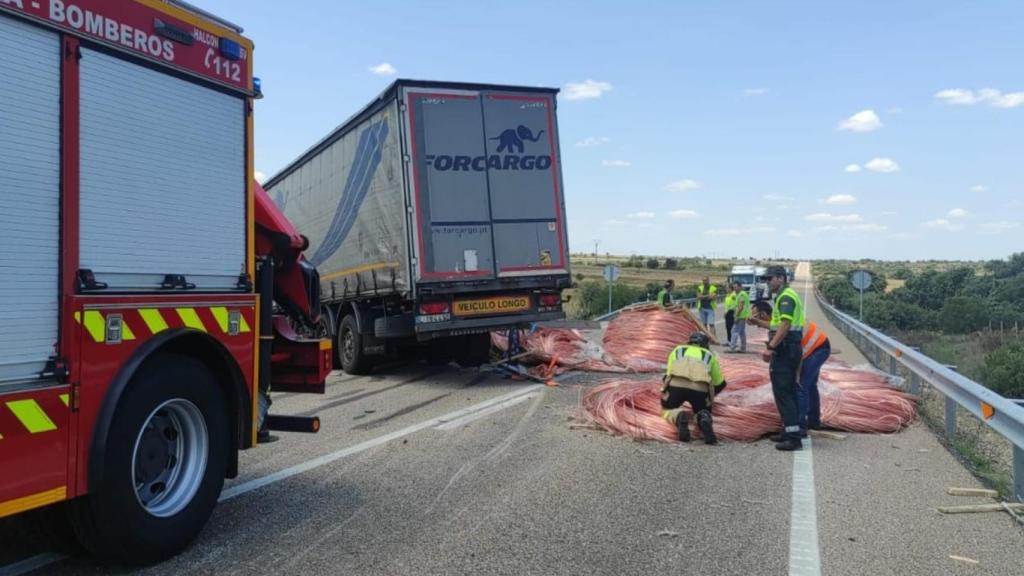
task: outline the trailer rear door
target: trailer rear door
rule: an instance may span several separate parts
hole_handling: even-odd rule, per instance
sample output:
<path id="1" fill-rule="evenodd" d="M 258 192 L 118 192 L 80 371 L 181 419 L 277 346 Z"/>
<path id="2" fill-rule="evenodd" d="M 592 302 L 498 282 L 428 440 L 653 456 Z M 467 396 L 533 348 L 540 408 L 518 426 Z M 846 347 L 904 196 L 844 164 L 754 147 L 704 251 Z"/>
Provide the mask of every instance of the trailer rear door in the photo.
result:
<path id="1" fill-rule="evenodd" d="M 54 356 L 58 335 L 60 176 L 60 46 L 57 34 L 0 15 L 0 132 L 0 328 L 0 393 L 5 382 L 38 377 L 44 370 L 49 359 Z"/>
<path id="2" fill-rule="evenodd" d="M 565 236 L 553 94 L 435 89 L 407 87 L 404 94 L 408 125 L 408 148 L 412 156 L 413 227 L 418 259 L 417 276 L 421 282 L 493 278 L 503 276 L 550 274 L 567 270 Z"/>

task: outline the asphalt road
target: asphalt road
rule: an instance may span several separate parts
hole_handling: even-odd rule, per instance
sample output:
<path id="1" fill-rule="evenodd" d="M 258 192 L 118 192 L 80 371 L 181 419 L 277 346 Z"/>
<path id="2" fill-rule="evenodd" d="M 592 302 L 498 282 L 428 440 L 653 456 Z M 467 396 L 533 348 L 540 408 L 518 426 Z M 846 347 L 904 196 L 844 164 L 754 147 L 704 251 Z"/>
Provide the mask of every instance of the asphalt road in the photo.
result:
<path id="1" fill-rule="evenodd" d="M 279 442 L 243 453 L 240 477 L 228 484 L 223 501 L 197 542 L 177 559 L 137 572 L 143 574 L 637 574 L 774 575 L 791 573 L 791 520 L 796 499 L 793 489 L 794 455 L 776 452 L 768 441 L 708 446 L 635 442 L 571 426 L 581 391 L 600 377 L 576 375 L 554 388 L 512 381 L 479 371 L 395 364 L 368 378 L 333 374 L 326 396 L 276 395 L 274 411 L 286 414 L 319 413 L 324 427 L 318 435 L 283 434 Z M 813 446 L 812 509 L 821 574 L 1022 574 L 1019 553 L 1024 547 L 1024 534 L 1003 514 L 941 516 L 934 506 L 974 501 L 944 495 L 947 486 L 979 486 L 923 426 L 891 436 L 848 435 L 844 440 L 815 439 Z M 41 541 L 22 518 L 0 524 L 0 576 L 23 572 L 25 559 L 47 563 L 34 573 L 67 575 L 132 573 L 128 570 L 103 566 L 73 551 L 59 558 L 39 554 L 68 551 Z M 851 344 L 830 329 L 834 345 L 848 361 L 860 360 Z M 950 554 L 976 559 L 977 565 L 949 559 Z M 811 303 L 811 319 L 825 320 Z"/>

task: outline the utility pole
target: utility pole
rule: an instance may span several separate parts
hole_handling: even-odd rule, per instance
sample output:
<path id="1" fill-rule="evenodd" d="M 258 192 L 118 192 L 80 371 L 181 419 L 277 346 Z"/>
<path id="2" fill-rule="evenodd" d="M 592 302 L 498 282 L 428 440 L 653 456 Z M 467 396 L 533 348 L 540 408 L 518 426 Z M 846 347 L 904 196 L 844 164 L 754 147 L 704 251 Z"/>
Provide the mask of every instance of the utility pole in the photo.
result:
<path id="1" fill-rule="evenodd" d="M 600 239 L 595 239 L 594 242 L 594 265 L 597 266 L 598 264 L 598 247 L 600 243 Z"/>

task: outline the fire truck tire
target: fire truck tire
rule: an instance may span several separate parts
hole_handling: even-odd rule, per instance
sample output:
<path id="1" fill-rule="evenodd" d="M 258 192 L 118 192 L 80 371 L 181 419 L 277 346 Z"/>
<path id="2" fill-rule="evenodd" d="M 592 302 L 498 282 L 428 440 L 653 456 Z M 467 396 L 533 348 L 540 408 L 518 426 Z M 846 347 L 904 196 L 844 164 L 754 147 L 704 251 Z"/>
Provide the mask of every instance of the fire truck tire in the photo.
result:
<path id="1" fill-rule="evenodd" d="M 70 514 L 77 538 L 87 550 L 104 560 L 135 565 L 150 564 L 164 560 L 183 550 L 200 532 L 212 513 L 222 488 L 229 456 L 229 421 L 225 396 L 213 374 L 197 359 L 180 355 L 162 354 L 148 359 L 132 378 L 114 413 L 105 453 L 103 481 L 96 491 L 72 503 Z"/>
<path id="2" fill-rule="evenodd" d="M 365 353 L 363 346 L 363 338 L 359 331 L 355 317 L 351 314 L 347 314 L 341 320 L 338 331 L 335 345 L 339 358 L 341 367 L 344 372 L 354 375 L 366 375 L 372 370 L 372 361 Z"/>

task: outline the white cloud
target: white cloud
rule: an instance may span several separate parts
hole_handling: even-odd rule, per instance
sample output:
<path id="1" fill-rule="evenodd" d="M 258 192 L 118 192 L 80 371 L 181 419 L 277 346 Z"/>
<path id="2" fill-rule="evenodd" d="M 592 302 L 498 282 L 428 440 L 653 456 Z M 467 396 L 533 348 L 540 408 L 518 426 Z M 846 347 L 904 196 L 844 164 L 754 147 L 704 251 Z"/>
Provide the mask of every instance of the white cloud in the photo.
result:
<path id="1" fill-rule="evenodd" d="M 804 236 L 803 232 L 799 230 L 795 229 L 789 229 L 786 234 L 791 237 L 800 238 Z"/>
<path id="2" fill-rule="evenodd" d="M 827 197 L 824 202 L 830 205 L 846 206 L 855 204 L 857 200 L 855 196 L 847 194 L 838 194 Z"/>
<path id="3" fill-rule="evenodd" d="M 898 172 L 901 169 L 898 163 L 891 159 L 887 158 L 874 158 L 866 163 L 865 163 L 864 168 L 873 172 L 888 173 Z"/>
<path id="4" fill-rule="evenodd" d="M 868 232 L 879 232 L 887 230 L 888 226 L 870 223 L 857 223 L 855 224 L 841 224 L 837 225 L 833 224 L 815 227 L 815 231 L 822 232 L 845 232 L 849 233 Z"/>
<path id="5" fill-rule="evenodd" d="M 879 117 L 874 111 L 869 109 L 858 112 L 840 123 L 838 127 L 840 130 L 858 132 L 867 132 L 876 130 L 882 127 L 883 125 Z"/>
<path id="6" fill-rule="evenodd" d="M 710 236 L 737 236 L 741 234 L 740 230 L 736 228 L 725 228 L 723 229 L 710 229 L 705 231 L 704 234 Z"/>
<path id="7" fill-rule="evenodd" d="M 857 164 L 848 164 L 844 169 L 845 172 L 850 173 L 858 173 L 862 171 L 862 167 Z"/>
<path id="8" fill-rule="evenodd" d="M 744 90 L 744 95 L 749 96 L 758 96 L 763 95 L 769 92 L 769 88 L 765 87 L 759 87 L 755 88 L 749 88 Z"/>
<path id="9" fill-rule="evenodd" d="M 588 79 L 582 82 L 571 82 L 566 84 L 563 89 L 563 94 L 566 99 L 571 101 L 593 99 L 599 98 L 604 94 L 612 89 L 612 85 L 608 82 L 598 81 Z"/>
<path id="10" fill-rule="evenodd" d="M 789 196 L 779 194 L 775 194 L 764 194 L 762 197 L 764 200 L 772 202 L 785 202 L 794 200 L 794 198 Z"/>
<path id="11" fill-rule="evenodd" d="M 578 147 L 590 147 L 602 145 L 610 142 L 610 138 L 606 137 L 600 137 L 590 136 L 592 137 L 587 137 L 579 141 L 574 144 Z"/>
<path id="12" fill-rule="evenodd" d="M 934 95 L 936 99 L 947 104 L 968 106 L 985 103 L 995 108 L 1014 108 L 1024 105 L 1024 92 L 1004 93 L 1000 90 L 992 88 L 984 88 L 976 91 L 967 89 L 958 88 L 941 90 Z"/>
<path id="13" fill-rule="evenodd" d="M 690 219 L 695 218 L 699 215 L 696 211 L 685 209 L 679 209 L 673 211 L 669 213 L 669 216 L 674 219 Z"/>
<path id="14" fill-rule="evenodd" d="M 984 186 L 979 184 L 979 185 L 970 186 L 969 191 L 977 193 L 985 192 L 988 189 Z"/>
<path id="15" fill-rule="evenodd" d="M 858 214 L 852 214 L 836 215 L 829 213 L 815 213 L 804 216 L 805 221 L 818 222 L 856 223 L 863 221 L 863 218 Z"/>
<path id="16" fill-rule="evenodd" d="M 950 231 L 958 231 L 963 229 L 963 225 L 952 222 L 947 219 L 932 219 L 921 224 L 922 227 L 930 229 Z"/>
<path id="17" fill-rule="evenodd" d="M 982 227 L 986 232 L 993 233 L 999 233 L 1020 228 L 1021 226 L 1020 222 L 1002 221 L 995 221 L 983 224 Z"/>
<path id="18" fill-rule="evenodd" d="M 606 167 L 620 168 L 629 167 L 631 166 L 631 162 L 624 160 L 617 159 L 615 160 L 603 160 L 602 165 Z"/>
<path id="19" fill-rule="evenodd" d="M 372 73 L 379 76 L 391 76 L 396 75 L 397 71 L 393 65 L 387 62 L 385 62 L 369 67 L 368 70 Z"/>
<path id="20" fill-rule="evenodd" d="M 671 182 L 664 187 L 665 191 L 676 192 L 684 192 L 698 189 L 702 187 L 702 183 L 692 179 L 684 179 Z"/>
<path id="21" fill-rule="evenodd" d="M 968 213 L 965 209 L 959 208 L 954 208 L 948 212 L 948 217 L 953 218 L 962 218 L 967 217 Z"/>
<path id="22" fill-rule="evenodd" d="M 641 211 L 632 213 L 626 215 L 626 219 L 650 219 L 655 218 L 656 214 L 654 212 L 646 211 Z"/>
<path id="23" fill-rule="evenodd" d="M 266 174 L 261 171 L 255 171 L 254 174 L 254 178 L 257 182 L 261 184 L 261 185 L 266 182 L 267 178 Z"/>

